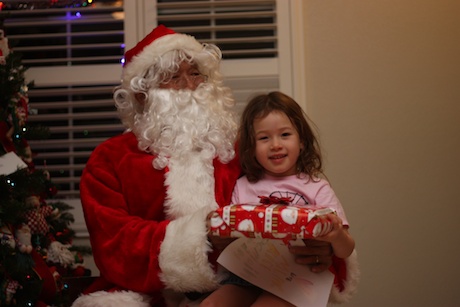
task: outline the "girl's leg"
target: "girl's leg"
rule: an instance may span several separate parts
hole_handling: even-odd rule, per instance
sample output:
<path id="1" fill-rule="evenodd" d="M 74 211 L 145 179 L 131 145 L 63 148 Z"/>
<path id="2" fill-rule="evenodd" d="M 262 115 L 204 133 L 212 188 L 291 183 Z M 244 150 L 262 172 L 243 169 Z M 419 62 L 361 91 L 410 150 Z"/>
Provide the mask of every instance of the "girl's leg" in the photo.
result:
<path id="1" fill-rule="evenodd" d="M 260 293 L 259 289 L 255 287 L 247 287 L 239 286 L 231 284 L 225 284 L 213 292 L 200 303 L 200 307 L 239 307 L 250 306 L 257 298 Z"/>
<path id="2" fill-rule="evenodd" d="M 295 306 L 284 300 L 268 292 L 264 291 L 258 296 L 258 297 L 256 301 L 250 306 L 253 307 L 268 307 L 266 306 L 275 307 L 295 307 Z"/>

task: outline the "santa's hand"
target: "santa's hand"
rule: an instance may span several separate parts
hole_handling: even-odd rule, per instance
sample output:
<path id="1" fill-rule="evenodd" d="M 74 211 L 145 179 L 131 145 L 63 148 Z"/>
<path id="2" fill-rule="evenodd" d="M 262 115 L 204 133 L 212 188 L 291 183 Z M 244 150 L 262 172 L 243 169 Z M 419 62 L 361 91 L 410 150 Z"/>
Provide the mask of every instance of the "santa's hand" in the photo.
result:
<path id="1" fill-rule="evenodd" d="M 310 266 L 311 271 L 317 273 L 323 272 L 329 268 L 332 263 L 332 245 L 328 242 L 311 239 L 304 240 L 305 246 L 289 246 L 289 251 L 295 255 L 295 259 L 296 263 Z"/>
<path id="2" fill-rule="evenodd" d="M 224 238 L 216 236 L 208 235 L 208 240 L 212 245 L 213 249 L 218 251 L 220 252 L 224 250 L 227 246 L 235 240 L 237 239 L 235 238 Z"/>

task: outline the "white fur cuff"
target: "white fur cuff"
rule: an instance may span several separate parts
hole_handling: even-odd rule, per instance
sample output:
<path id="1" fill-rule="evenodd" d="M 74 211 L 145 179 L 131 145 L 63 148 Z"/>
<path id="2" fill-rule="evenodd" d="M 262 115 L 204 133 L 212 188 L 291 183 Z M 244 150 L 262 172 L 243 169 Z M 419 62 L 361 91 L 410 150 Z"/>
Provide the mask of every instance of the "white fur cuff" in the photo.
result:
<path id="1" fill-rule="evenodd" d="M 209 208 L 201 208 L 193 214 L 185 216 L 171 222 L 167 227 L 165 238 L 161 246 L 161 250 L 159 256 L 159 263 L 161 271 L 160 277 L 167 289 L 171 289 L 180 292 L 192 292 L 190 291 L 204 292 L 216 289 L 218 285 L 218 278 L 208 260 L 208 254 L 211 250 L 210 244 L 207 240 L 207 232 L 205 222 L 206 217 L 209 212 Z"/>

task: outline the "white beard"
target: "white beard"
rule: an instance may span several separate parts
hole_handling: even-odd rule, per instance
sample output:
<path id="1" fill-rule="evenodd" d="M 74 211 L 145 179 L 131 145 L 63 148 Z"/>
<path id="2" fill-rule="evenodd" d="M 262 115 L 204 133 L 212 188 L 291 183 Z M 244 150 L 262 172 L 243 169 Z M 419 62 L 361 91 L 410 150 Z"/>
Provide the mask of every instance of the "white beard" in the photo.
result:
<path id="1" fill-rule="evenodd" d="M 218 88 L 212 84 L 204 83 L 194 91 L 184 90 L 178 91 L 166 89 L 152 89 L 149 93 L 149 97 L 142 114 L 137 114 L 135 118 L 134 132 L 137 136 L 139 143 L 139 148 L 157 155 L 153 165 L 157 169 L 162 169 L 168 165 L 169 158 L 186 156 L 193 152 L 199 152 L 204 159 L 211 159 L 218 157 L 222 162 L 227 163 L 234 157 L 234 144 L 237 128 L 234 114 L 230 109 L 234 104 L 232 97 L 222 88 Z"/>
<path id="2" fill-rule="evenodd" d="M 208 212 L 215 210 L 218 206 L 215 200 L 214 187 L 215 186 L 213 160 L 217 157 L 225 164 L 234 158 L 234 144 L 237 128 L 234 115 L 230 110 L 234 103 L 232 97 L 224 94 L 225 88 L 220 90 L 211 84 L 201 84 L 197 90 L 193 91 L 186 90 L 180 91 L 165 89 L 154 89 L 149 92 L 149 98 L 142 114 L 136 115 L 134 132 L 137 136 L 140 148 L 157 155 L 153 162 L 154 169 L 164 169 L 167 165 L 169 170 L 166 174 L 167 198 L 165 205 L 165 212 L 169 218 L 174 219 L 187 215 L 202 209 Z"/>

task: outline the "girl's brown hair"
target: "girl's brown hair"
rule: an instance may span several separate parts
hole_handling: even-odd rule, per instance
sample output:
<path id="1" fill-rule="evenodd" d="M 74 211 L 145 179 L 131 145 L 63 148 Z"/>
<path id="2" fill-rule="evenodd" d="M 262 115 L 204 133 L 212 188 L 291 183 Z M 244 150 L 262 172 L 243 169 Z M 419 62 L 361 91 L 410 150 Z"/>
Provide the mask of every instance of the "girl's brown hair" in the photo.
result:
<path id="1" fill-rule="evenodd" d="M 253 124 L 255 119 L 264 117 L 273 111 L 282 112 L 289 118 L 299 135 L 299 139 L 303 146 L 298 159 L 296 167 L 298 176 L 303 173 L 308 175 L 313 179 L 322 174 L 322 160 L 320 148 L 318 141 L 312 129 L 307 121 L 308 117 L 294 99 L 280 92 L 275 92 L 259 95 L 251 99 L 242 114 L 239 133 L 239 153 L 242 169 L 247 178 L 251 182 L 255 182 L 259 180 L 263 177 L 264 171 L 263 167 L 258 163 L 255 157 L 255 152 L 256 142 Z"/>

